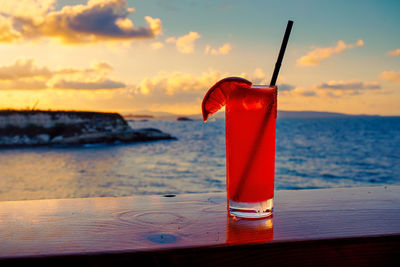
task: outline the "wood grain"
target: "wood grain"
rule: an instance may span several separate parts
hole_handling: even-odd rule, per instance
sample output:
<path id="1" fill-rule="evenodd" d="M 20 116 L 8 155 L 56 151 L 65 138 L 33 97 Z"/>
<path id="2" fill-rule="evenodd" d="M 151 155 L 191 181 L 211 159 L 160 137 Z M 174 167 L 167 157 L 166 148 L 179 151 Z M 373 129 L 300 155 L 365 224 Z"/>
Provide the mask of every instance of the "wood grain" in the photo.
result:
<path id="1" fill-rule="evenodd" d="M 386 187 L 308 190 L 292 191 L 276 191 L 274 214 L 273 218 L 262 220 L 235 220 L 227 216 L 225 193 L 219 193 L 178 195 L 174 197 L 152 196 L 144 196 L 109 198 L 66 199 L 0 202 L 0 264 L 25 261 L 29 261 L 53 264 L 57 261 L 84 262 L 97 265 L 101 263 L 143 261 L 157 265 L 171 264 L 176 265 L 192 262 L 200 265 L 212 262 L 216 265 L 222 261 L 233 265 L 244 260 L 249 261 L 256 265 L 270 261 L 281 264 L 286 260 L 290 263 L 300 260 L 311 265 L 324 262 L 339 263 L 344 261 L 348 263 L 381 263 L 396 260 L 400 242 L 400 186 Z"/>

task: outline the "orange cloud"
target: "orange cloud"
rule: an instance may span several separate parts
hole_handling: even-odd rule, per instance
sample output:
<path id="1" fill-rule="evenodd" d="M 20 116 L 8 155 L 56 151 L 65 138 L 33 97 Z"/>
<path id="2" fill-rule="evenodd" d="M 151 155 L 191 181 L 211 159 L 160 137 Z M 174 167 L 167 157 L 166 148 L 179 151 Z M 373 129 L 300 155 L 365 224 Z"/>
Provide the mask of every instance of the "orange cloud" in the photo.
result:
<path id="1" fill-rule="evenodd" d="M 218 49 L 213 48 L 212 49 L 210 45 L 207 45 L 205 49 L 205 54 L 218 55 L 226 55 L 230 52 L 232 48 L 230 44 L 229 43 L 225 43 L 225 44 L 218 48 Z"/>
<path id="2" fill-rule="evenodd" d="M 137 88 L 137 92 L 144 95 L 152 94 L 156 94 L 175 95 L 184 92 L 197 92 L 206 89 L 215 83 L 220 79 L 221 75 L 220 73 L 216 71 L 210 70 L 209 72 L 205 72 L 199 77 L 191 74 L 179 72 L 174 72 L 170 73 L 166 72 L 161 72 L 157 75 L 153 77 L 148 77 L 143 80 Z"/>
<path id="3" fill-rule="evenodd" d="M 186 54 L 195 52 L 194 51 L 195 41 L 201 37 L 200 33 L 194 32 L 190 32 L 187 34 L 177 38 L 173 37 L 166 39 L 166 43 L 170 43 L 175 44 L 178 51 L 182 53 L 186 53 Z"/>
<path id="4" fill-rule="evenodd" d="M 22 80 L 12 80 L 0 81 L 0 90 L 37 90 L 46 89 L 47 85 L 45 81 L 44 81 L 40 79 L 32 78 L 27 80 L 20 79 Z"/>
<path id="5" fill-rule="evenodd" d="M 47 67 L 39 67 L 35 65 L 34 60 L 30 59 L 27 60 L 19 59 L 12 64 L 3 66 L 0 66 L 0 90 L 34 90 L 45 89 L 47 86 L 46 81 L 54 75 Z"/>
<path id="6" fill-rule="evenodd" d="M 0 66 L 0 80 L 14 80 L 26 78 L 39 77 L 45 77 L 47 78 L 52 76 L 51 71 L 46 67 L 37 67 L 33 59 L 26 59 L 28 60 L 21 59 L 17 59 L 13 64 L 5 66 Z"/>
<path id="7" fill-rule="evenodd" d="M 6 43 L 10 43 L 18 40 L 21 39 L 21 34 L 17 31 L 13 29 L 12 23 L 9 19 L 5 18 L 0 15 L 0 42 Z"/>
<path id="8" fill-rule="evenodd" d="M 64 43 L 87 43 L 103 41 L 114 41 L 140 39 L 145 38 L 150 39 L 154 38 L 161 33 L 162 28 L 162 24 L 160 19 L 148 16 L 144 17 L 148 27 L 135 27 L 133 23 L 127 16 L 135 11 L 133 8 L 128 8 L 126 0 L 89 0 L 86 5 L 81 5 L 65 6 L 59 11 L 53 11 L 54 1 L 44 1 L 48 4 L 43 5 L 37 1 L 26 1 L 9 1 L 17 3 L 0 6 L 0 42 L 14 42 L 19 40 L 32 39 L 44 37 L 55 38 L 60 40 Z"/>
<path id="9" fill-rule="evenodd" d="M 400 83 L 400 72 L 394 71 L 385 71 L 381 73 L 381 77 L 386 80 L 389 81 L 393 82 Z"/>
<path id="10" fill-rule="evenodd" d="M 297 65 L 302 66 L 314 66 L 319 64 L 320 62 L 329 58 L 336 54 L 339 54 L 345 51 L 345 50 L 357 47 L 363 46 L 364 44 L 363 40 L 358 40 L 356 43 L 352 44 L 347 44 L 343 41 L 341 40 L 340 39 L 335 47 L 316 48 L 308 53 L 308 54 L 302 57 L 297 60 Z"/>
<path id="11" fill-rule="evenodd" d="M 400 48 L 393 50 L 387 52 L 387 55 L 394 56 L 399 56 L 400 54 Z"/>
<path id="12" fill-rule="evenodd" d="M 53 70 L 47 67 L 38 67 L 33 59 L 18 59 L 13 64 L 5 66 L 0 66 L 0 90 L 22 90 L 57 89 L 82 89 L 86 90 L 101 89 L 109 89 L 124 88 L 127 86 L 122 82 L 114 80 L 108 77 L 113 68 L 108 63 L 102 62 L 95 62 L 90 67 L 85 69 L 67 68 L 62 68 L 57 70 Z"/>

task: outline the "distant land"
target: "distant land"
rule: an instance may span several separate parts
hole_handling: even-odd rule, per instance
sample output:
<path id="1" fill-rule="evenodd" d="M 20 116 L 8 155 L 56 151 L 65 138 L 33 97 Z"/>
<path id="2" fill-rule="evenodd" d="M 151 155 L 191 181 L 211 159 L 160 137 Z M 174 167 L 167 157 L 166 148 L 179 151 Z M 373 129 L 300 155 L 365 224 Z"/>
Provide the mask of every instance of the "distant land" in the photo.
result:
<path id="1" fill-rule="evenodd" d="M 154 117 L 154 115 L 150 115 L 138 114 L 127 114 L 123 116 L 126 119 L 153 119 Z"/>
<path id="2" fill-rule="evenodd" d="M 172 139 L 176 138 L 155 128 L 151 128 L 133 129 L 121 115 L 117 113 L 94 112 L 82 111 L 55 111 L 33 110 L 0 110 L 0 147 L 10 147 L 8 148 L 31 146 L 61 146 L 93 144 L 103 143 L 112 144 L 138 142 Z"/>
<path id="3" fill-rule="evenodd" d="M 379 115 L 375 115 L 357 114 L 358 115 L 351 114 L 339 113 L 329 112 L 309 111 L 290 111 L 278 110 L 278 117 L 281 118 L 331 118 L 352 117 L 366 117 L 364 116 L 371 117 L 380 117 Z"/>
<path id="4" fill-rule="evenodd" d="M 278 118 L 333 118 L 356 117 L 382 117 L 379 115 L 354 114 L 337 113 L 333 112 L 308 111 L 294 111 L 278 110 Z M 192 119 L 202 119 L 202 115 L 200 114 L 189 115 L 169 113 L 167 112 L 154 112 L 147 110 L 141 110 L 143 111 L 134 112 L 127 114 L 121 114 L 125 117 L 134 118 L 136 117 L 136 119 L 145 117 L 150 118 L 171 118 L 175 119 L 183 116 Z M 211 118 L 224 118 L 225 114 L 224 111 L 220 111 L 214 114 L 213 114 Z"/>

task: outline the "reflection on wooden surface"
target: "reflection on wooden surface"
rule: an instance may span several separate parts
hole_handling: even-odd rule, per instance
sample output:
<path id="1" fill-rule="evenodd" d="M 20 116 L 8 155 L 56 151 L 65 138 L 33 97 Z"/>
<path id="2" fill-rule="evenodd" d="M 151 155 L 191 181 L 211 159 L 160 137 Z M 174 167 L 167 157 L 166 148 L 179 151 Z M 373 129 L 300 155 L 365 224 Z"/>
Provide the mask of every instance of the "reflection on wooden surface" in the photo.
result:
<path id="1" fill-rule="evenodd" d="M 226 244 L 243 244 L 244 239 L 248 243 L 264 243 L 273 240 L 273 217 L 259 220 L 246 220 L 236 219 L 231 217 L 227 217 Z"/>

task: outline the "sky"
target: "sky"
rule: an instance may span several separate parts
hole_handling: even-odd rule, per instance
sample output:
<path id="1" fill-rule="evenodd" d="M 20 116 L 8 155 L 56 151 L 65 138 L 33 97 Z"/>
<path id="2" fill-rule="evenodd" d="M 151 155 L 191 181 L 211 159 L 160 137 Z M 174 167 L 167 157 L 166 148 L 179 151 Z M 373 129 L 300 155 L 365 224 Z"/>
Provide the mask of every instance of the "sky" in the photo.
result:
<path id="1" fill-rule="evenodd" d="M 201 102 L 208 89 L 220 79 L 230 76 L 244 77 L 256 84 L 269 84 L 288 19 L 294 23 L 278 79 L 278 109 L 297 111 L 307 110 L 362 114 L 400 115 L 400 0 L 356 0 L 352 1 L 298 0 L 142 0 L 138 1 L 114 0 L 22 0 L 16 1 L 0 0 L 0 109 L 86 110 L 127 113 L 166 112 L 189 115 L 201 113 Z"/>

